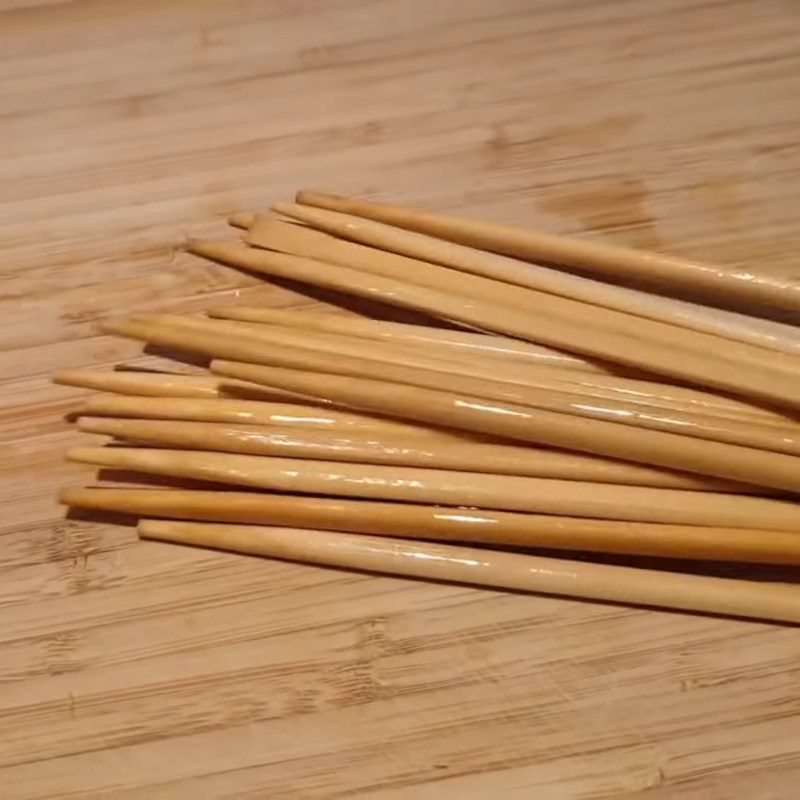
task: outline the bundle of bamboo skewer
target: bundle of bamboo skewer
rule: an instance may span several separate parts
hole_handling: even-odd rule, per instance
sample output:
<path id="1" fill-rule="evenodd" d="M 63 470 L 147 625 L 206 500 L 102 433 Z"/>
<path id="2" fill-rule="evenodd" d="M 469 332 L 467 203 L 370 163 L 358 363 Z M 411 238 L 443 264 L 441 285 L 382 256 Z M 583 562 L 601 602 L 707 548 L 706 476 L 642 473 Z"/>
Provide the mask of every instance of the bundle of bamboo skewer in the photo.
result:
<path id="1" fill-rule="evenodd" d="M 245 233 L 228 241 L 190 243 L 195 254 L 267 276 L 298 281 L 428 314 L 431 326 L 243 306 L 214 308 L 204 316 L 142 314 L 103 323 L 104 331 L 207 357 L 207 375 L 71 370 L 57 374 L 56 381 L 106 392 L 88 399 L 77 424 L 82 431 L 113 437 L 115 447 L 75 447 L 67 456 L 76 461 L 170 479 L 212 481 L 217 488 L 65 488 L 61 500 L 72 506 L 138 515 L 141 536 L 302 561 L 520 590 L 796 622 L 800 621 L 800 586 L 602 564 L 518 551 L 540 549 L 787 565 L 800 565 L 800 459 L 800 329 L 724 308 L 730 302 L 799 310 L 800 288 L 675 258 L 396 207 L 301 191 L 295 204 L 279 204 L 268 214 L 234 216 L 230 223 Z M 659 287 L 660 295 L 618 285 L 629 278 Z M 705 299 L 700 304 L 669 296 L 689 291 Z"/>

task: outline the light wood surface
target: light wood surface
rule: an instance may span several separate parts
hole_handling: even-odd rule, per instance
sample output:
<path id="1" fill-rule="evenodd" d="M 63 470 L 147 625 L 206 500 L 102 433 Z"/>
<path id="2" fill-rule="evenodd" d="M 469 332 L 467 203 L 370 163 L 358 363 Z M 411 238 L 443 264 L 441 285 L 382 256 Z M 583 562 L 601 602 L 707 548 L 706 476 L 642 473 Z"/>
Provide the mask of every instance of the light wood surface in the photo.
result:
<path id="1" fill-rule="evenodd" d="M 232 304 L 308 307 L 310 297 L 180 252 L 188 237 L 225 237 L 229 213 L 264 209 L 303 185 L 613 241 L 798 277 L 800 6 L 788 0 L 563 0 L 375 0 L 126 0 L 7 0 L 0 4 L 0 388 L 0 778 L 3 798 L 246 798 L 466 800 L 486 796 L 548 800 L 631 798 L 789 800 L 800 782 L 800 635 L 798 628 L 511 594 L 358 574 L 138 541 L 131 526 L 65 517 L 55 500 L 58 487 L 93 481 L 88 467 L 63 461 L 65 448 L 96 441 L 67 427 L 62 415 L 77 410 L 89 392 L 48 383 L 54 369 L 166 362 L 157 354 L 142 357 L 137 342 L 93 334 L 94 321 L 121 312 L 194 310 Z M 794 582 L 797 573 L 768 574 Z"/>

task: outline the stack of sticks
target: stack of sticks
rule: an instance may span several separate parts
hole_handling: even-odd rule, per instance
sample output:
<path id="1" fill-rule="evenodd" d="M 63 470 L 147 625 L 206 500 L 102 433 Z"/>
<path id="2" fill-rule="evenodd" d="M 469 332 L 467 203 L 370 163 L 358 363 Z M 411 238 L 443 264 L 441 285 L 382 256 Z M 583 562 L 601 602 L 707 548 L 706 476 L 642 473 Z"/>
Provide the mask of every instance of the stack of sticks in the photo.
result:
<path id="1" fill-rule="evenodd" d="M 204 316 L 142 314 L 103 323 L 103 331 L 207 357 L 207 375 L 71 370 L 56 375 L 57 382 L 105 391 L 89 399 L 77 423 L 80 430 L 113 437 L 113 446 L 77 447 L 68 453 L 70 460 L 145 474 L 213 482 L 213 488 L 92 488 L 63 490 L 62 501 L 72 506 L 137 515 L 141 536 L 342 567 L 577 597 L 795 622 L 800 621 L 800 588 L 789 583 L 709 577 L 692 573 L 593 563 L 586 552 L 800 566 L 800 357 L 800 329 L 728 309 L 729 305 L 800 311 L 800 286 L 680 259 L 503 226 L 302 191 L 295 202 L 279 204 L 266 214 L 235 216 L 230 222 L 244 233 L 225 241 L 191 243 L 190 252 L 237 268 L 300 282 L 428 314 L 431 326 L 245 306 L 214 308 Z M 584 552 L 579 560 L 535 554 L 536 548 Z M 620 284 L 633 283 L 658 287 L 659 295 Z"/>

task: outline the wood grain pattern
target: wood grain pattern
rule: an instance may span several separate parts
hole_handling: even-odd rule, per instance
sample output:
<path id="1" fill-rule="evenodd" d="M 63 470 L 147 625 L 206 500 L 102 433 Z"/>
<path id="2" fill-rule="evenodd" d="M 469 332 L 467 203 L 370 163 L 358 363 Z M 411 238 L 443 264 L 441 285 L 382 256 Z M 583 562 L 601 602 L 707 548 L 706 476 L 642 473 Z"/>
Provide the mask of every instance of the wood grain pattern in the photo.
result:
<path id="1" fill-rule="evenodd" d="M 3 798 L 356 798 L 434 800 L 495 796 L 541 800 L 647 798 L 782 800 L 795 796 L 800 774 L 800 640 L 795 628 L 431 585 L 138 542 L 131 527 L 65 517 L 54 501 L 58 486 L 92 481 L 90 472 L 61 458 L 66 447 L 95 440 L 69 429 L 63 419 L 86 394 L 49 383 L 48 372 L 69 367 L 163 363 L 131 342 L 93 334 L 93 321 L 121 311 L 188 310 L 235 302 L 290 307 L 312 302 L 293 287 L 275 287 L 180 252 L 188 236 L 220 237 L 228 213 L 265 207 L 305 185 L 585 235 L 798 276 L 800 7 L 786 0 L 564 0 L 434 0 L 421 4 L 403 0 L 141 0 L 12 0 L 0 3 L 0 570 L 0 778 Z"/>

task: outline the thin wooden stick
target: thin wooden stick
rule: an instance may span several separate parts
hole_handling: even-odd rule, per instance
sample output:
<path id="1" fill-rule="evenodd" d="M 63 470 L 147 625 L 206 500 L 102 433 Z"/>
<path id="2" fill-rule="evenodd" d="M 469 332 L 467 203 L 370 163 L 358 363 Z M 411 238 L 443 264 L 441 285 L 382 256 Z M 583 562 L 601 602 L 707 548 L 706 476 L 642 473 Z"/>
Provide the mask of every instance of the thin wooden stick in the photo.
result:
<path id="1" fill-rule="evenodd" d="M 257 215 L 244 212 L 245 213 L 235 213 L 228 217 L 228 222 L 231 226 L 246 230 L 247 230 L 255 219 Z"/>
<path id="2" fill-rule="evenodd" d="M 558 298 L 551 296 L 541 309 L 527 313 L 470 298 L 436 291 L 360 271 L 279 253 L 274 253 L 234 244 L 195 243 L 188 248 L 197 254 L 257 271 L 336 289 L 372 299 L 381 299 L 391 304 L 433 312 L 437 315 L 507 334 L 666 375 L 700 385 L 754 397 L 790 407 L 800 407 L 800 394 L 797 377 L 782 371 L 751 364 L 746 366 L 719 353 L 693 352 L 662 342 L 637 342 L 635 331 L 626 334 L 585 325 L 581 315 L 568 318 L 552 314 L 550 307 Z"/>
<path id="3" fill-rule="evenodd" d="M 497 271 L 495 261 L 502 257 L 370 221 L 319 209 L 300 206 L 287 206 L 291 213 L 326 231 L 378 247 L 368 247 L 332 237 L 327 233 L 277 222 L 268 218 L 260 225 L 256 222 L 248 241 L 260 241 L 262 247 L 367 271 L 447 293 L 456 282 L 460 294 L 533 313 L 554 314 L 562 318 L 575 317 L 585 329 L 592 326 L 637 336 L 637 340 L 654 344 L 668 341 L 672 347 L 685 348 L 692 352 L 702 352 L 707 348 L 721 349 L 718 336 L 604 307 L 600 299 L 615 289 L 598 282 L 588 288 L 582 285 L 577 300 L 563 293 L 550 294 L 546 288 L 514 285 L 490 276 Z M 772 351 L 726 338 L 725 356 L 785 371 L 798 372 L 798 361 L 785 353 Z M 555 272 L 557 286 L 575 278 Z M 527 276 L 537 268 L 519 262 L 519 266 Z M 460 271 L 468 267 L 473 272 L 489 272 L 490 277 Z M 415 256 L 411 258 L 387 250 L 398 250 Z"/>
<path id="4" fill-rule="evenodd" d="M 488 356 L 505 359 L 519 364 L 552 366 L 584 372 L 617 374 L 613 370 L 562 351 L 506 337 L 396 322 L 321 313 L 290 311 L 244 306 L 223 306 L 207 312 L 212 317 L 294 327 L 330 333 L 346 333 L 350 336 L 417 347 L 431 348 L 472 358 L 476 356 Z"/>
<path id="5" fill-rule="evenodd" d="M 367 381 L 357 387 L 346 385 L 343 393 L 351 398 L 363 395 L 363 389 L 372 386 L 379 390 L 375 398 L 366 398 L 361 407 L 370 408 L 370 403 L 384 403 L 387 388 L 391 388 L 400 399 L 402 412 L 393 415 L 428 421 L 430 412 L 437 416 L 437 424 L 530 441 L 628 460 L 635 460 L 675 469 L 796 491 L 800 483 L 797 460 L 777 454 L 705 441 L 699 449 L 696 440 L 679 435 L 637 429 L 633 438 L 625 435 L 626 427 L 617 423 L 576 418 L 570 415 L 517 405 L 449 392 L 433 391 L 413 387 L 414 395 L 403 394 L 403 384 Z M 207 332 L 156 322 L 130 321 L 104 325 L 105 329 L 147 340 L 213 355 L 219 354 L 259 363 L 273 363 L 277 356 L 249 337 L 220 334 L 209 337 Z M 263 367 L 254 371 L 235 366 L 232 372 L 212 365 L 213 371 L 271 386 L 277 384 L 271 377 L 265 381 Z M 289 370 L 281 380 L 283 390 L 298 379 L 296 371 Z M 317 383 L 312 391 L 300 390 L 295 387 L 290 390 L 325 398 Z M 338 376 L 325 375 L 326 387 Z M 289 363 L 297 366 L 294 354 Z M 346 406 L 360 404 L 345 400 Z"/>
<path id="6" fill-rule="evenodd" d="M 234 227 L 245 230 L 249 229 L 258 215 L 251 213 L 242 212 L 232 214 L 228 219 L 228 223 Z M 286 222 L 299 226 L 304 226 L 303 222 L 276 212 L 272 212 L 272 216 L 279 221 Z"/>
<path id="7" fill-rule="evenodd" d="M 452 432 L 363 413 L 309 405 L 226 399 L 137 398 L 109 395 L 88 398 L 83 408 L 83 414 L 160 420 L 177 420 L 275 426 L 296 429 L 327 430 L 345 432 L 358 430 L 380 432 L 402 437 L 470 440 L 476 438 L 467 433 Z"/>
<path id="8" fill-rule="evenodd" d="M 226 380 L 214 376 L 126 371 L 76 370 L 58 371 L 53 377 L 54 383 L 136 396 L 199 398 L 216 398 L 229 396 L 230 392 L 240 391 L 249 394 L 255 393 L 265 395 L 267 390 L 256 385 L 230 379 Z"/>
<path id="9" fill-rule="evenodd" d="M 216 548 L 286 560 L 418 578 L 564 596 L 800 623 L 800 588 L 783 584 L 769 584 L 581 562 L 442 544 L 324 531 L 147 520 L 139 523 L 139 534 L 144 538 Z"/>
<path id="10" fill-rule="evenodd" d="M 603 242 L 573 239 L 495 223 L 433 214 L 422 210 L 355 200 L 303 190 L 297 197 L 299 203 L 360 216 L 478 248 L 530 260 L 559 264 L 586 270 L 605 277 L 640 279 L 663 288 L 696 290 L 717 301 L 729 299 L 800 311 L 800 285 L 765 274 L 757 275 L 747 270 L 726 268 L 669 255 L 643 251 Z"/>
<path id="11" fill-rule="evenodd" d="M 475 370 L 464 364 L 450 365 L 424 354 L 376 342 L 362 342 L 333 337 L 330 333 L 313 336 L 289 329 L 266 328 L 246 323 L 164 315 L 141 315 L 137 319 L 145 324 L 176 326 L 215 338 L 221 334 L 246 337 L 268 346 L 260 351 L 255 363 L 371 378 L 379 367 L 382 379 L 427 388 L 447 390 L 533 408 L 800 456 L 800 426 L 761 424 L 758 420 L 719 417 L 685 410 L 683 403 L 673 403 L 666 407 L 622 401 L 612 390 L 612 400 L 597 392 L 564 391 L 565 384 L 545 368 L 530 371 L 538 376 L 525 386 L 482 377 L 484 369 Z M 566 384 L 566 390 L 574 390 L 574 384 Z"/>
<path id="12" fill-rule="evenodd" d="M 450 509 L 438 506 L 245 492 L 222 492 L 164 489 L 67 488 L 61 491 L 60 501 L 70 506 L 134 515 L 192 520 L 304 527 L 394 536 L 484 543 L 520 547 L 539 547 L 706 560 L 725 560 L 757 563 L 800 564 L 800 535 L 775 531 L 641 523 L 470 509 Z"/>
<path id="13" fill-rule="evenodd" d="M 636 429 L 612 423 L 591 420 L 446 392 L 375 380 L 371 380 L 214 360 L 211 364 L 212 372 L 252 380 L 267 386 L 284 386 L 355 408 L 498 436 L 702 474 L 796 492 L 800 492 L 800 462 L 796 457 L 643 429 Z"/>
<path id="14" fill-rule="evenodd" d="M 506 283 L 445 268 L 428 260 L 408 257 L 388 250 L 356 243 L 308 226 L 302 227 L 278 221 L 273 216 L 263 216 L 256 219 L 253 231 L 248 233 L 246 241 L 255 247 L 364 271 L 394 279 L 403 280 L 438 291 L 449 292 L 453 289 L 453 281 L 457 279 L 458 293 L 526 311 L 541 298 L 541 293 L 518 287 Z M 329 212 L 298 207 L 292 211 L 299 215 L 307 215 L 312 222 L 319 225 L 328 220 Z M 357 218 L 352 218 L 357 226 L 365 222 Z M 330 215 L 334 221 L 339 221 L 342 215 Z M 402 236 L 408 236 L 407 232 L 399 231 Z"/>
<path id="15" fill-rule="evenodd" d="M 627 427 L 614 422 L 590 419 L 457 393 L 393 383 L 253 365 L 275 360 L 275 354 L 250 337 L 219 334 L 210 336 L 205 332 L 168 324 L 133 320 L 125 322 L 103 323 L 104 330 L 203 353 L 250 361 L 254 364 L 229 364 L 211 361 L 213 372 L 333 401 L 339 404 L 438 425 L 607 456 L 791 491 L 800 491 L 800 459 L 712 441 L 701 441 L 681 435 Z"/>
<path id="16" fill-rule="evenodd" d="M 554 368 L 498 364 L 491 359 L 433 355 L 424 350 L 330 333 L 315 333 L 299 329 L 215 319 L 209 320 L 171 315 L 137 315 L 138 320 L 167 323 L 212 333 L 216 330 L 255 338 L 274 347 L 280 347 L 282 358 L 298 348 L 326 353 L 320 371 L 371 376 L 375 368 L 364 363 L 364 359 L 380 362 L 384 379 L 443 388 L 459 388 L 479 395 L 559 410 L 569 403 L 569 412 L 584 416 L 607 416 L 620 422 L 665 430 L 676 428 L 681 433 L 771 449 L 781 452 L 795 452 L 794 442 L 800 434 L 800 426 L 796 421 L 749 404 L 705 392 L 646 381 L 606 376 L 586 376 Z M 705 425 L 711 426 L 706 434 L 694 429 Z M 603 401 L 593 405 L 586 402 L 591 398 Z M 426 375 L 418 370 L 447 374 Z M 660 415 L 654 416 L 651 407 L 659 409 Z M 734 421 L 719 421 L 720 416 Z M 293 366 L 284 360 L 281 366 Z M 722 426 L 717 434 L 710 431 Z M 609 402 L 615 407 L 605 410 Z"/>
<path id="17" fill-rule="evenodd" d="M 496 474 L 554 478 L 618 484 L 746 494 L 760 494 L 755 487 L 587 455 L 526 446 L 463 441 L 455 438 L 424 439 L 365 431 L 326 432 L 249 425 L 235 426 L 217 423 L 81 417 L 77 425 L 83 431 L 108 435 L 125 440 L 170 447 L 259 455 L 446 469 Z"/>
<path id="18" fill-rule="evenodd" d="M 396 277 L 406 274 L 419 276 L 420 259 L 493 280 L 491 285 L 462 275 L 458 292 L 473 294 L 478 297 L 524 306 L 530 299 L 526 292 L 511 292 L 511 285 L 553 294 L 656 321 L 796 355 L 800 355 L 800 332 L 791 326 L 605 283 L 423 235 L 357 217 L 326 211 L 293 207 L 293 213 L 327 231 L 380 248 L 376 249 L 338 239 L 321 232 L 280 222 L 270 215 L 260 215 L 255 218 L 245 238 L 249 244 Z M 428 263 L 427 275 L 422 276 L 430 288 L 447 289 L 442 283 L 450 278 L 446 271 L 431 269 Z"/>
<path id="19" fill-rule="evenodd" d="M 84 447 L 71 449 L 67 455 L 70 460 L 102 466 L 175 477 L 201 479 L 273 491 L 406 501 L 611 519 L 678 524 L 739 527 L 800 532 L 800 505 L 770 498 L 536 478 L 469 473 L 460 471 L 394 467 L 195 451 L 118 447 Z"/>
<path id="20" fill-rule="evenodd" d="M 315 231 L 273 221 L 263 226 L 263 243 L 276 241 L 270 248 L 347 266 L 447 292 L 456 279 L 460 294 L 530 311 L 580 319 L 584 327 L 592 326 L 635 335 L 639 340 L 657 343 L 668 341 L 671 346 L 702 353 L 706 348 L 720 349 L 720 336 L 686 328 L 681 324 L 663 322 L 624 310 L 616 310 L 601 301 L 610 291 L 629 291 L 597 282 L 588 288 L 582 285 L 577 298 L 555 288 L 575 278 L 555 272 L 546 289 L 499 280 L 495 273 L 507 274 L 509 265 L 499 256 L 357 217 L 316 208 L 286 204 L 284 210 L 321 230 Z M 725 337 L 725 357 L 791 372 L 798 370 L 797 355 L 764 348 Z M 530 279 L 537 267 L 519 262 L 516 270 Z M 368 247 L 332 237 L 330 233 L 372 245 Z M 654 297 L 642 292 L 644 298 Z"/>

